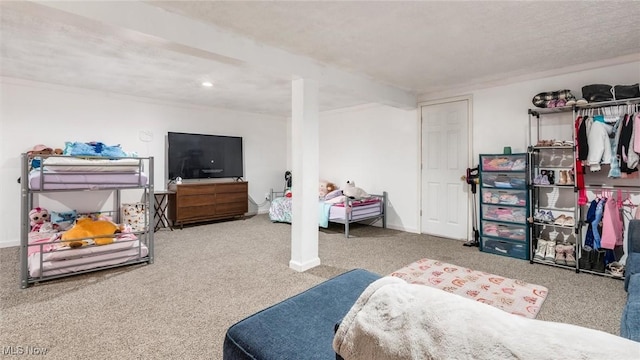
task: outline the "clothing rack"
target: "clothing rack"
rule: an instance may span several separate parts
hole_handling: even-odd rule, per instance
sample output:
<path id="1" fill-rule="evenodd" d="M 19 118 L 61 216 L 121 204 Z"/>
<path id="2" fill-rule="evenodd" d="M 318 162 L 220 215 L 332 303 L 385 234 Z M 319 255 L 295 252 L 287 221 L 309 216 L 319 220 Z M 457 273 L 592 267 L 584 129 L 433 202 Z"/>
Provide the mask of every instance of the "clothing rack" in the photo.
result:
<path id="1" fill-rule="evenodd" d="M 619 106 L 629 106 L 636 105 L 640 104 L 640 98 L 631 98 L 629 99 L 615 100 L 584 104 L 578 105 L 574 105 L 574 109 L 578 111 L 586 110 L 591 109 L 591 110 L 595 109 L 598 110 L 603 108 L 607 108 Z"/>

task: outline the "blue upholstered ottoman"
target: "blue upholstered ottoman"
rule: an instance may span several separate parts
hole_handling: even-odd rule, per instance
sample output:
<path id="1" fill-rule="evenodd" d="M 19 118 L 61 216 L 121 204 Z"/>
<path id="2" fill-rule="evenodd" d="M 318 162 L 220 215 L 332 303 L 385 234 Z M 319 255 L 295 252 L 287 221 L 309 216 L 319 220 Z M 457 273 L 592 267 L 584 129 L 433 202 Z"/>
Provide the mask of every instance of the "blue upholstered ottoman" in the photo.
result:
<path id="1" fill-rule="evenodd" d="M 308 360 L 318 359 L 329 360 L 337 359 L 332 346 L 335 325 L 344 317 L 367 286 L 382 276 L 362 269 L 355 269 L 328 280 L 314 287 L 248 317 L 233 325 L 228 329 L 224 341 L 223 360 L 247 359 Z"/>

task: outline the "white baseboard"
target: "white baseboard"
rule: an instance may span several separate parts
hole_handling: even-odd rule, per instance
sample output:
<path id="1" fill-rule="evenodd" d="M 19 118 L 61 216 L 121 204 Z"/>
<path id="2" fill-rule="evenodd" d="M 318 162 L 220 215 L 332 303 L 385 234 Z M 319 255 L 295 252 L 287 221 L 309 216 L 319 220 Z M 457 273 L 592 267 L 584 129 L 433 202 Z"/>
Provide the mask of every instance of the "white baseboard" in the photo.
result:
<path id="1" fill-rule="evenodd" d="M 299 272 L 303 272 L 312 268 L 320 265 L 321 263 L 320 259 L 316 257 L 316 258 L 303 262 L 293 261 L 295 260 L 290 260 L 289 265 L 290 268 L 294 270 Z"/>
<path id="2" fill-rule="evenodd" d="M 399 226 L 390 224 L 387 224 L 387 228 L 391 229 L 405 232 L 418 234 L 420 232 L 415 228 L 407 228 L 403 226 Z"/>
<path id="3" fill-rule="evenodd" d="M 12 240 L 8 241 L 0 242 L 0 248 L 14 247 L 20 246 L 20 241 L 18 240 Z"/>

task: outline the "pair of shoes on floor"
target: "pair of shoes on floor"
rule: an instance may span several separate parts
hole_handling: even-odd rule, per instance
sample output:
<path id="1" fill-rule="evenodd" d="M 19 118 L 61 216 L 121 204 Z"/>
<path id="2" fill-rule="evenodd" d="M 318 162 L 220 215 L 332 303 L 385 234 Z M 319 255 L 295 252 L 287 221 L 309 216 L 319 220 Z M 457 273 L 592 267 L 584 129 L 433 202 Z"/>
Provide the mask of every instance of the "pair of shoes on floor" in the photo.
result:
<path id="1" fill-rule="evenodd" d="M 557 244 L 555 248 L 556 253 L 555 260 L 556 264 L 574 267 L 576 266 L 575 251 L 575 246 L 572 244 Z"/>
<path id="2" fill-rule="evenodd" d="M 605 273 L 605 249 L 594 249 L 589 246 L 583 246 L 581 252 L 579 260 L 579 268 L 585 270 L 589 270 L 601 273 Z"/>
<path id="3" fill-rule="evenodd" d="M 624 265 L 616 261 L 611 263 L 607 265 L 607 268 L 606 273 L 610 274 L 613 277 L 620 278 L 624 277 Z"/>

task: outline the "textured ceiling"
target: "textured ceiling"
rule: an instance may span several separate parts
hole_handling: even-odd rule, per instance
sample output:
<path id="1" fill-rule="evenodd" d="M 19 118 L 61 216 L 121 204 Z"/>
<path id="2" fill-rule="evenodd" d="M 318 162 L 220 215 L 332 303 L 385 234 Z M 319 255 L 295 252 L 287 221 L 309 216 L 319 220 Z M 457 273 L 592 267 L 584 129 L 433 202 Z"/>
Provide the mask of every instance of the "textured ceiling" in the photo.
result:
<path id="1" fill-rule="evenodd" d="M 255 42 L 284 50 L 289 53 L 415 94 L 431 93 L 456 88 L 471 87 L 534 73 L 565 71 L 575 66 L 640 55 L 640 3 L 628 1 L 499 2 L 495 1 L 445 2 L 356 1 L 351 2 L 301 1 L 294 2 L 192 1 L 159 2 L 153 1 L 146 4 L 250 39 Z M 0 75 L 137 96 L 284 116 L 290 115 L 291 79 L 298 75 L 234 60 L 206 51 L 180 51 L 171 41 L 149 34 L 102 23 L 48 7 L 46 2 L 38 3 L 3 1 L 0 5 Z M 322 83 L 320 89 L 320 110 L 326 110 L 359 104 L 369 101 L 358 97 L 357 91 L 345 91 L 344 84 Z M 215 81 L 216 87 L 209 89 L 200 88 L 199 83 L 206 79 Z"/>

